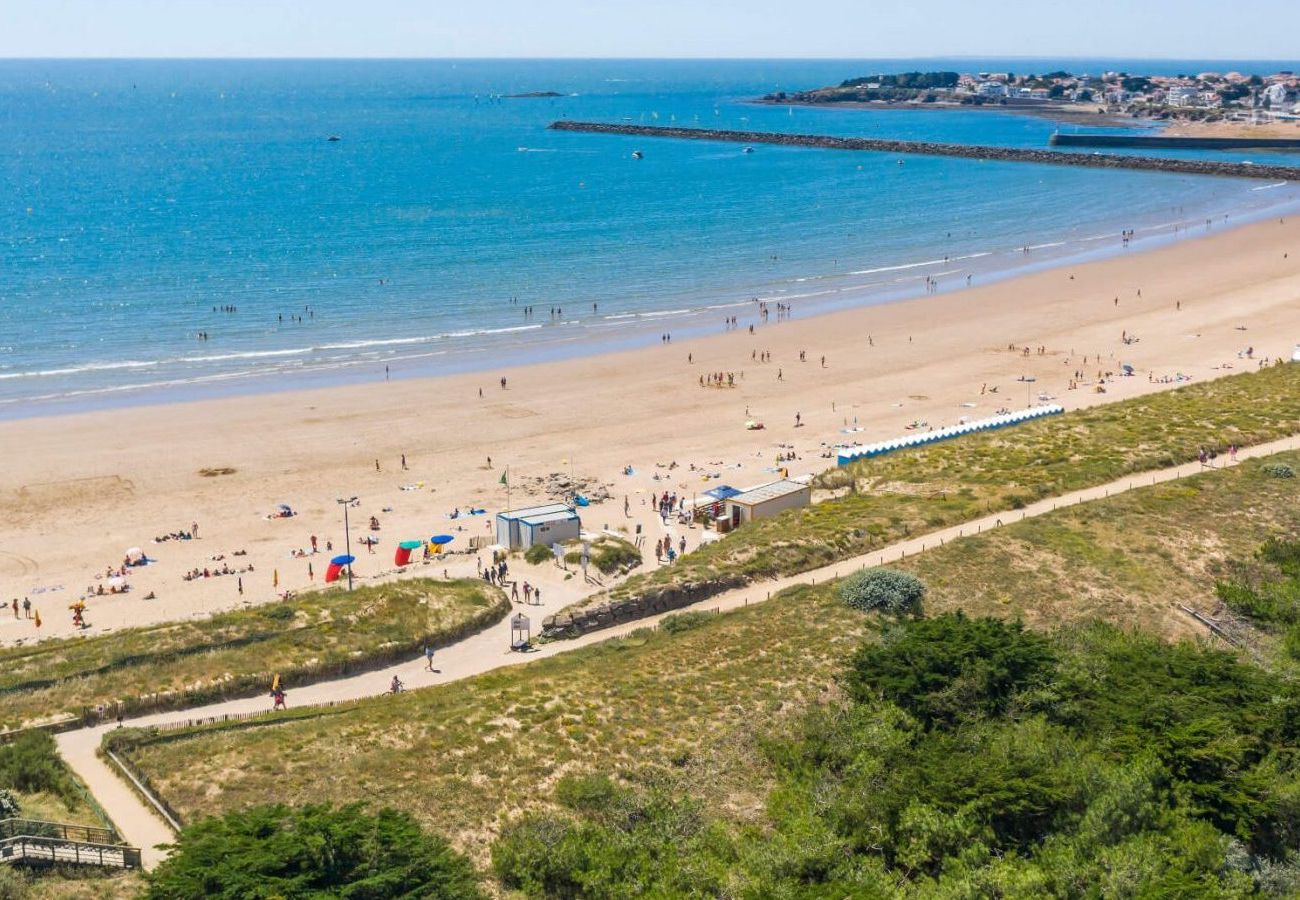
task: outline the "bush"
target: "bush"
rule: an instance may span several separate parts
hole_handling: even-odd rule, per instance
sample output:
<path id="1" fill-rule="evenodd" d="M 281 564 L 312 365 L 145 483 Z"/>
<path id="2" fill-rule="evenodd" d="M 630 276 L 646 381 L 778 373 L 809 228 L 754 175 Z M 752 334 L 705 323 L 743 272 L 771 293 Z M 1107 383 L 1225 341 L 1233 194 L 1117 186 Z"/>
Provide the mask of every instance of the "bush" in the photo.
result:
<path id="1" fill-rule="evenodd" d="M 48 792 L 68 801 L 75 797 L 75 789 L 70 773 L 58 755 L 53 737 L 45 731 L 29 731 L 20 735 L 8 745 L 0 745 L 0 787 L 28 793 Z"/>
<path id="2" fill-rule="evenodd" d="M 220 818 L 207 818 L 183 829 L 167 860 L 146 876 L 151 900 L 210 897 L 227 898 L 258 897 L 306 898 L 327 896 L 371 900 L 412 897 L 457 900 L 483 897 L 473 865 L 440 838 L 424 833 L 410 815 L 388 809 L 370 815 L 358 804 L 335 808 L 323 804 L 292 808 L 278 804 L 237 811 Z"/>
<path id="3" fill-rule="evenodd" d="M 11 867 L 7 866 L 0 866 L 0 900 L 25 900 L 30 894 L 27 882 L 21 873 Z"/>
<path id="4" fill-rule="evenodd" d="M 864 611 L 879 610 L 897 614 L 918 612 L 926 591 L 924 583 L 913 574 L 880 568 L 874 568 L 848 576 L 839 583 L 838 592 L 840 599 L 851 607 Z"/>
<path id="5" fill-rule="evenodd" d="M 673 635 L 699 628 L 713 620 L 715 614 L 699 611 L 676 613 L 665 616 L 661 621 L 659 626 L 660 630 L 668 634 Z"/>
<path id="6" fill-rule="evenodd" d="M 883 644 L 865 644 L 853 655 L 846 681 L 850 694 L 865 703 L 881 696 L 916 716 L 926 727 L 950 727 L 968 719 L 1003 714 L 1016 694 L 1047 682 L 1055 668 L 1055 657 L 1046 639 L 1025 629 L 1021 623 L 1008 623 L 991 618 L 969 619 L 960 613 L 911 621 L 888 636 Z"/>
<path id="7" fill-rule="evenodd" d="M 606 776 L 598 773 L 584 776 L 566 776 L 557 783 L 555 790 L 556 801 L 573 811 L 598 812 L 609 808 L 617 798 L 620 789 Z"/>
<path id="8" fill-rule="evenodd" d="M 535 565 L 539 565 L 554 558 L 554 554 L 550 547 L 540 544 L 534 544 L 527 549 L 524 554 L 524 559 L 530 564 Z"/>
<path id="9" fill-rule="evenodd" d="M 20 806 L 16 796 L 10 790 L 4 789 L 0 789 L 0 820 L 19 817 L 20 811 Z"/>
<path id="10" fill-rule="evenodd" d="M 1295 474 L 1293 469 L 1290 465 L 1281 463 L 1275 463 L 1262 466 L 1261 471 L 1270 477 L 1286 479 L 1294 478 Z"/>

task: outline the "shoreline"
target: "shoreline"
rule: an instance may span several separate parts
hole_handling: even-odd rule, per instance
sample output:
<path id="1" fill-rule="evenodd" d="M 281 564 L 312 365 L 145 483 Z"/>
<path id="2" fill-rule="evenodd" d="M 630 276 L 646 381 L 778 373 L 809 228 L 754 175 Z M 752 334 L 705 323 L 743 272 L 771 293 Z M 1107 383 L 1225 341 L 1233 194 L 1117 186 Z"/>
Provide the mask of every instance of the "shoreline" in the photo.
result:
<path id="1" fill-rule="evenodd" d="M 725 483 L 744 488 L 776 479 L 777 453 L 795 452 L 791 476 L 832 467 L 831 445 L 896 437 L 918 419 L 934 427 L 1049 397 L 1071 409 L 1173 387 L 1141 376 L 1202 380 L 1248 370 L 1264 357 L 1289 357 L 1300 336 L 1300 218 L 1262 221 L 1125 255 L 1045 269 L 997 282 L 905 301 L 769 322 L 661 345 L 473 373 L 0 422 L 13 453 L 0 494 L 0 574 L 10 595 L 31 596 L 45 624 L 0 615 L 0 644 L 74 634 L 66 608 L 135 545 L 157 561 L 129 575 L 130 593 L 90 600 L 89 634 L 269 602 L 281 591 L 316 587 L 327 557 L 294 555 L 314 535 L 344 546 L 338 497 L 362 497 L 351 518 L 358 577 L 390 578 L 395 541 L 449 530 L 463 549 L 471 536 L 491 534 L 492 516 L 508 499 L 499 478 L 508 466 L 514 507 L 546 499 L 534 480 L 565 473 L 608 487 L 612 500 L 583 510 L 585 529 L 624 528 L 698 542 L 700 532 L 664 530 L 647 498 L 663 489 L 689 494 Z M 549 602 L 571 602 L 590 590 L 554 567 L 515 563 L 521 577 L 545 588 Z M 1139 377 L 1112 379 L 1103 394 L 1067 389 L 1073 372 L 1118 371 L 1120 363 L 1134 365 Z M 184 572 L 222 563 L 255 566 L 236 593 L 235 577 L 181 580 Z M 475 574 L 475 555 L 459 554 L 434 564 L 452 577 Z M 357 548 L 370 514 L 383 520 L 374 556 Z M 191 527 L 201 524 L 200 540 L 153 544 L 151 537 Z M 702 387 L 698 380 L 719 370 L 738 374 L 732 390 Z M 285 521 L 264 518 L 276 503 L 290 503 L 299 514 Z M 467 505 L 487 509 L 486 516 L 446 518 Z M 744 428 L 751 417 L 768 426 L 760 432 Z"/>
<path id="2" fill-rule="evenodd" d="M 716 334 L 718 315 L 753 314 L 754 300 L 711 292 L 690 298 L 674 298 L 679 309 L 629 313 L 601 318 L 619 320 L 617 326 L 580 318 L 496 329 L 500 334 L 472 330 L 463 335 L 435 335 L 415 347 L 413 355 L 351 361 L 302 369 L 254 370 L 156 382 L 90 387 L 62 394 L 0 400 L 0 423 L 84 415 L 98 411 L 127 410 L 385 383 L 390 363 L 394 368 L 392 382 L 477 375 L 494 367 L 482 360 L 490 353 L 519 355 L 524 366 L 603 356 L 651 346 L 663 330 L 691 339 Z M 905 302 L 931 296 L 929 277 L 934 277 L 934 293 L 968 290 L 961 278 L 970 275 L 982 287 L 1052 268 L 1106 259 L 1199 237 L 1203 224 L 1230 221 L 1229 228 L 1300 212 L 1300 197 L 1294 189 L 1275 196 L 1270 189 L 1295 186 L 1282 183 L 1255 187 L 1230 207 L 1210 202 L 1198 210 L 1153 214 L 1137 222 L 1128 242 L 1120 243 L 1115 232 L 1070 237 L 1028 246 L 1032 256 L 1018 248 L 991 243 L 951 258 L 945 256 L 863 269 L 815 274 L 772 282 L 757 298 L 771 304 L 793 301 L 799 318 L 829 315 L 848 310 Z M 293 357 L 332 349 L 312 346 L 271 350 L 268 354 Z M 449 347 L 441 342 L 489 333 L 490 343 Z M 374 340 L 375 345 L 412 345 L 409 337 L 394 341 Z M 1244 206 L 1246 197 L 1264 191 L 1260 205 Z M 504 340 L 517 331 L 528 335 L 512 345 Z M 248 355 L 261 359 L 269 352 L 258 350 Z"/>

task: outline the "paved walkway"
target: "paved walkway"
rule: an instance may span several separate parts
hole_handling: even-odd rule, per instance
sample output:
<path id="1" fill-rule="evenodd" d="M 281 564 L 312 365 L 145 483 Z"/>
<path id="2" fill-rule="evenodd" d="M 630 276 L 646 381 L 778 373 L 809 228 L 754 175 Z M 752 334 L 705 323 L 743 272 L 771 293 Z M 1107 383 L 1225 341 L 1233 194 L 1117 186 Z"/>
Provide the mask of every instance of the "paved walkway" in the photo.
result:
<path id="1" fill-rule="evenodd" d="M 395 674 L 410 690 L 447 683 L 496 669 L 566 652 L 659 623 L 665 613 L 608 628 L 570 640 L 548 643 L 529 653 L 510 652 L 508 619 L 437 653 L 434 672 L 426 671 L 423 657 L 355 676 L 295 688 L 287 686 L 290 707 L 376 697 L 386 692 Z M 724 611 L 760 602 L 786 587 L 825 581 L 860 568 L 885 564 L 958 539 L 1073 505 L 1204 472 L 1205 468 L 1195 462 L 1172 468 L 1137 474 L 1106 484 L 1031 503 L 1021 510 L 998 512 L 967 523 L 920 536 L 798 575 L 749 585 L 700 602 L 695 608 Z M 104 734 L 116 725 L 112 724 L 66 732 L 57 736 L 58 747 L 67 762 L 83 780 L 127 841 L 144 849 L 144 866 L 149 869 L 164 857 L 155 845 L 173 840 L 173 831 L 96 752 Z M 270 700 L 262 696 L 221 702 L 188 710 L 164 712 L 128 720 L 130 726 L 143 727 L 269 710 Z M 1300 435 L 1239 450 L 1238 461 L 1300 448 Z M 532 618 L 534 632 L 539 630 L 542 616 L 554 610 L 547 607 L 515 607 Z M 1230 465 L 1225 456 L 1219 462 Z"/>

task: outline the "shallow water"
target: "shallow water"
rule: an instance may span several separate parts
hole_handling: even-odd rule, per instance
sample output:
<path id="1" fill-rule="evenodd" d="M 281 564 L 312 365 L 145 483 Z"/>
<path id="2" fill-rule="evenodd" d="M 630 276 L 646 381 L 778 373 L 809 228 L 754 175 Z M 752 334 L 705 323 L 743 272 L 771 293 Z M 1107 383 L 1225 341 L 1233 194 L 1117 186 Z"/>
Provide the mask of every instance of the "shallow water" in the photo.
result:
<path id="1" fill-rule="evenodd" d="M 632 62 L 622 61 L 0 62 L 0 417 L 313 384 L 427 374 L 591 352 L 721 329 L 726 315 L 753 321 L 755 297 L 794 303 L 797 314 L 921 293 L 928 275 L 944 289 L 1074 255 L 1116 252 L 1121 228 L 1157 239 L 1213 219 L 1267 215 L 1296 202 L 1296 187 L 1217 179 L 934 158 L 764 147 L 749 155 L 737 146 L 558 133 L 544 127 L 558 117 L 1042 147 L 1055 126 L 1045 119 L 990 112 L 793 109 L 744 103 L 768 91 L 817 86 L 882 68 L 1058 68 L 1060 62 Z M 1128 62 L 1129 71 L 1223 70 L 1229 64 Z M 560 99 L 502 99 L 498 94 L 558 90 Z M 1064 67 L 1097 71 L 1121 64 L 1074 62 Z M 1286 64 L 1238 64 L 1269 72 Z"/>

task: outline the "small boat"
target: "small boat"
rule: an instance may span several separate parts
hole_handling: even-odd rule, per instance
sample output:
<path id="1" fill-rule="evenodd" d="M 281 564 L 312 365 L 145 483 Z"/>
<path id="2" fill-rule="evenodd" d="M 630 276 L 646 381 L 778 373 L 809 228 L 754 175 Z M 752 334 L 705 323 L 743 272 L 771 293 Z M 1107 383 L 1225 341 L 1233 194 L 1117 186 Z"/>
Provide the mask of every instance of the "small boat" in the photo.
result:
<path id="1" fill-rule="evenodd" d="M 742 152 L 745 154 L 750 154 L 754 153 L 754 148 L 750 146 L 744 147 Z"/>
<path id="2" fill-rule="evenodd" d="M 642 151 L 638 150 L 634 150 L 632 153 L 632 158 L 638 160 L 643 159 L 643 155 Z"/>
<path id="3" fill-rule="evenodd" d="M 341 137 L 337 135 L 330 135 L 327 140 L 330 142 L 337 142 L 341 141 Z"/>

